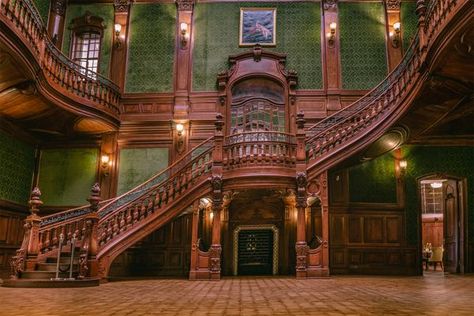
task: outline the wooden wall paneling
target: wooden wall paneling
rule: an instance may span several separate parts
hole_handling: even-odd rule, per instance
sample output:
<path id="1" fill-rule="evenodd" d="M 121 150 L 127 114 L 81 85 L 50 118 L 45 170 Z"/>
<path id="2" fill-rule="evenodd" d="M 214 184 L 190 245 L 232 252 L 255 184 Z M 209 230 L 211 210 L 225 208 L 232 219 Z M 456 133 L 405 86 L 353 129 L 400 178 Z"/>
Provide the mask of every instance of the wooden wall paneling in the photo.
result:
<path id="1" fill-rule="evenodd" d="M 348 191 L 349 185 L 348 172 L 346 169 L 341 171 L 337 171 L 331 174 L 330 181 L 330 187 L 329 185 L 330 193 L 329 191 L 330 196 L 331 206 L 342 205 L 347 205 L 349 198 L 349 189 Z"/>
<path id="2" fill-rule="evenodd" d="M 363 236 L 362 232 L 364 231 L 364 219 L 362 216 L 354 215 L 349 215 L 349 219 L 348 224 L 349 228 L 348 231 L 349 243 L 362 243 L 363 241 Z"/>
<path id="3" fill-rule="evenodd" d="M 64 32 L 65 16 L 67 5 L 67 0 L 51 0 L 50 10 L 49 17 L 49 21 L 47 21 L 47 28 L 48 34 L 52 39 L 54 44 L 57 48 L 61 49 Z"/>
<path id="4" fill-rule="evenodd" d="M 114 0 L 114 25 L 110 26 L 114 28 L 115 24 L 121 24 L 121 30 L 117 38 L 115 33 L 115 29 L 113 30 L 114 34 L 113 39 L 113 46 L 111 56 L 111 61 L 109 71 L 111 80 L 119 86 L 122 93 L 124 92 L 125 79 L 127 63 L 128 43 L 131 1 Z"/>
<path id="5" fill-rule="evenodd" d="M 388 216 L 385 218 L 386 230 L 386 243 L 392 243 L 401 244 L 401 237 L 402 229 L 401 231 L 402 225 L 402 220 L 401 216 Z"/>
<path id="6" fill-rule="evenodd" d="M 397 34 L 394 29 L 393 25 L 397 22 L 401 23 L 400 8 L 401 1 L 389 1 L 385 0 L 385 14 L 386 36 L 387 57 L 388 61 L 387 64 L 390 72 L 399 64 L 402 58 L 402 42 L 401 31 Z"/>

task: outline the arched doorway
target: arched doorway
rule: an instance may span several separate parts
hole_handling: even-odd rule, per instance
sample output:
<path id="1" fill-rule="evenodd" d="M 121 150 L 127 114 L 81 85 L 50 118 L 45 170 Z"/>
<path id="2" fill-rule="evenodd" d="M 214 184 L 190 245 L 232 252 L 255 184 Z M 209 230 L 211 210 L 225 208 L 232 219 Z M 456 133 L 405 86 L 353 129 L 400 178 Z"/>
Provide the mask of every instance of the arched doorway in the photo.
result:
<path id="1" fill-rule="evenodd" d="M 466 231 L 465 227 L 466 213 L 466 198 L 465 194 L 466 190 L 466 183 L 465 179 L 443 174 L 431 174 L 418 179 L 418 183 L 420 202 L 421 243 L 420 247 L 422 254 L 423 268 L 427 271 L 443 271 L 449 273 L 464 273 L 465 268 L 466 240 Z"/>

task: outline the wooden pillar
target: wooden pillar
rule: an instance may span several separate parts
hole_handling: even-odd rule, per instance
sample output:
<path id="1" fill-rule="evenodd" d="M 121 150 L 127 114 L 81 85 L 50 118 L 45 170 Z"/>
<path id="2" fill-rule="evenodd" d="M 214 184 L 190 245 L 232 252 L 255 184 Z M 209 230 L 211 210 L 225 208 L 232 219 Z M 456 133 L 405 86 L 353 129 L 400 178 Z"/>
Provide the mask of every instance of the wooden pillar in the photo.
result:
<path id="1" fill-rule="evenodd" d="M 308 247 L 306 241 L 306 234 L 305 211 L 307 204 L 307 195 L 306 188 L 307 184 L 306 167 L 306 154 L 305 137 L 304 124 L 305 126 L 304 114 L 300 112 L 297 115 L 297 128 L 296 139 L 297 143 L 296 166 L 296 197 L 297 221 L 296 258 L 296 278 L 306 278 L 307 258 Z"/>
<path id="2" fill-rule="evenodd" d="M 26 218 L 25 223 L 25 228 L 29 231 L 24 233 L 29 235 L 28 236 L 26 252 L 26 264 L 25 266 L 26 270 L 34 270 L 36 266 L 39 249 L 39 231 L 40 227 L 41 219 L 37 214 L 39 212 L 39 208 L 43 203 L 40 199 L 41 193 L 38 187 L 35 187 L 31 193 L 31 197 L 29 202 L 31 214 Z"/>
<path id="3" fill-rule="evenodd" d="M 325 66 L 324 72 L 325 78 L 325 90 L 327 90 L 327 104 L 326 108 L 329 114 L 341 109 L 340 93 L 341 85 L 340 54 L 338 15 L 338 9 L 337 0 L 325 0 L 322 2 L 323 8 L 323 22 L 322 24 L 323 28 L 322 32 L 323 36 L 323 58 Z"/>
<path id="4" fill-rule="evenodd" d="M 400 62 L 402 58 L 402 48 L 401 27 L 403 27 L 400 23 L 400 10 L 401 0 L 385 0 L 386 31 L 386 39 L 387 37 L 386 46 L 387 50 L 388 62 L 389 71 L 392 71 Z"/>
<path id="5" fill-rule="evenodd" d="M 131 1 L 129 0 L 114 0 L 114 25 L 109 27 L 114 27 L 113 34 L 113 47 L 111 56 L 110 79 L 120 87 L 121 92 L 123 92 L 124 88 L 126 72 L 126 68 L 128 44 L 129 26 L 129 20 Z M 115 27 L 116 24 L 120 25 L 120 32 L 116 32 Z"/>
<path id="6" fill-rule="evenodd" d="M 192 228 L 191 237 L 191 252 L 190 265 L 189 280 L 196 280 L 197 278 L 198 259 L 199 243 L 198 237 L 199 219 L 199 200 L 196 200 L 193 204 Z"/>
<path id="7" fill-rule="evenodd" d="M 315 273 L 317 277 L 329 276 L 329 195 L 327 183 L 328 183 L 328 171 L 326 170 L 320 174 L 318 179 L 320 190 L 319 196 L 321 203 L 321 207 L 322 215 L 321 213 L 322 239 L 322 254 L 321 267 L 317 269 L 316 273 Z"/>
<path id="8" fill-rule="evenodd" d="M 119 133 L 113 132 L 111 133 L 103 134 L 102 137 L 100 152 L 100 158 L 101 160 L 99 170 L 99 182 L 101 190 L 101 195 L 102 199 L 108 199 L 113 197 L 116 195 L 117 175 L 118 168 L 117 164 L 118 160 L 117 154 L 118 134 Z M 102 162 L 102 156 L 107 156 L 109 160 L 107 163 Z"/>
<path id="9" fill-rule="evenodd" d="M 99 273 L 99 266 L 97 258 L 98 248 L 98 225 L 99 217 L 97 212 L 99 208 L 99 202 L 101 201 L 100 192 L 101 192 L 98 182 L 91 188 L 91 196 L 87 200 L 90 204 L 91 211 L 86 218 L 86 232 L 87 236 L 84 237 L 85 243 L 82 245 L 79 260 L 79 276 L 93 278 L 97 277 Z"/>
<path id="10" fill-rule="evenodd" d="M 47 27 L 48 33 L 52 40 L 55 46 L 61 50 L 62 43 L 63 39 L 65 22 L 65 16 L 67 5 L 67 0 L 51 0 L 51 4 L 50 9 L 48 25 Z"/>
<path id="11" fill-rule="evenodd" d="M 178 11 L 178 16 L 176 28 L 177 39 L 175 71 L 175 96 L 173 116 L 174 120 L 182 120 L 188 118 L 189 104 L 190 81 L 191 67 L 191 48 L 192 20 L 194 4 L 194 0 L 176 0 L 176 3 Z"/>
<path id="12" fill-rule="evenodd" d="M 223 205 L 223 180 L 222 173 L 223 169 L 222 165 L 223 153 L 223 143 L 224 139 L 223 132 L 223 127 L 224 123 L 222 114 L 218 114 L 216 117 L 215 126 L 215 131 L 213 155 L 212 177 L 211 181 L 213 202 L 212 207 L 213 214 L 212 233 L 212 237 L 211 246 L 209 251 L 210 269 L 210 278 L 213 280 L 219 280 L 221 272 L 221 254 L 222 250 L 221 241 L 221 212 Z"/>

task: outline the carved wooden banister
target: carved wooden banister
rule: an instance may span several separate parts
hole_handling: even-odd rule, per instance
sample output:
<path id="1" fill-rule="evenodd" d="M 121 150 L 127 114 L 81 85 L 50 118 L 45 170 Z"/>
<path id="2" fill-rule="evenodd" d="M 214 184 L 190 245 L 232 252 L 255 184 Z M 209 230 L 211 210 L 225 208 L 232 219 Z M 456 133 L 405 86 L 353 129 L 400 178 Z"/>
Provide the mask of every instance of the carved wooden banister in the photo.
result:
<path id="1" fill-rule="evenodd" d="M 167 207 L 180 197 L 184 196 L 188 190 L 194 186 L 195 180 L 210 173 L 212 165 L 212 151 L 214 146 L 212 137 L 196 147 L 169 167 L 141 185 L 131 190 L 104 206 L 98 211 L 100 219 L 99 224 L 99 246 L 103 246 L 111 241 L 117 236 L 151 217 L 155 213 Z"/>
<path id="2" fill-rule="evenodd" d="M 296 146 L 295 135 L 281 132 L 271 131 L 256 131 L 254 132 L 246 132 L 233 135 L 226 137 L 224 145 L 224 151 L 223 164 L 225 170 L 244 167 L 255 166 L 262 166 L 266 165 L 275 166 L 294 167 L 296 160 Z"/>
<path id="3" fill-rule="evenodd" d="M 8 27 L 10 27 L 17 34 L 22 34 L 18 37 L 24 40 L 24 44 L 30 51 L 42 73 L 48 85 L 65 96 L 71 99 L 77 99 L 81 105 L 90 107 L 106 114 L 117 121 L 120 113 L 119 108 L 120 88 L 108 79 L 98 73 L 89 70 L 73 62 L 58 49 L 55 46 L 47 33 L 39 13 L 31 0 L 0 0 L 0 17 Z"/>
<path id="4" fill-rule="evenodd" d="M 431 1 L 428 8 L 417 9 L 420 21 L 429 21 L 420 23 L 418 33 L 405 54 L 400 64 L 376 87 L 360 99 L 338 112 L 322 120 L 308 129 L 308 136 L 306 140 L 307 152 L 307 158 L 310 168 L 339 150 L 353 144 L 378 126 L 388 118 L 393 121 L 395 112 L 401 113 L 400 108 L 415 89 L 422 82 L 421 77 L 425 75 L 422 70 L 427 57 L 427 51 L 426 46 L 432 43 L 446 25 L 448 14 L 451 10 L 458 10 L 469 1 L 443 0 Z M 418 5 L 424 5 L 424 1 L 418 1 Z"/>

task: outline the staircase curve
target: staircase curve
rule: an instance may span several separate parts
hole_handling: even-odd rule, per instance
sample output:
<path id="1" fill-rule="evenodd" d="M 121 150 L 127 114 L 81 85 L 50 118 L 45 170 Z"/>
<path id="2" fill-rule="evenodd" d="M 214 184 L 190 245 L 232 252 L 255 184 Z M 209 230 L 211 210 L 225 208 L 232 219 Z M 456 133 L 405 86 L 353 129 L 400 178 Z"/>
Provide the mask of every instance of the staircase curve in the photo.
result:
<path id="1" fill-rule="evenodd" d="M 224 166 L 230 163 L 225 151 L 233 153 L 232 164 L 245 169 L 245 161 L 273 163 L 287 169 L 296 170 L 297 145 L 293 139 L 296 135 L 277 135 L 261 137 L 256 136 L 224 141 L 222 134 L 222 115 L 216 121 L 216 135 L 199 144 L 166 169 L 139 186 L 120 196 L 106 201 L 99 202 L 99 187 L 93 188 L 89 205 L 40 218 L 36 213 L 41 202 L 39 190 L 34 190 L 30 202 L 32 214 L 26 220 L 24 242 L 11 262 L 13 277 L 21 277 L 21 273 L 34 268 L 34 264 L 57 252 L 60 236 L 67 241 L 73 239 L 80 250 L 79 265 L 79 278 L 106 277 L 112 262 L 123 251 L 155 230 L 161 227 L 181 213 L 196 200 L 213 192 L 213 178 L 217 176 L 226 181 L 233 172 Z M 425 6 L 423 1 L 418 1 L 419 31 L 400 64 L 384 81 L 362 98 L 340 111 L 307 129 L 304 150 L 306 154 L 306 172 L 309 180 L 353 154 L 382 135 L 390 126 L 406 112 L 428 75 L 431 65 L 433 52 L 442 49 L 452 35 L 445 30 L 451 29 L 451 24 L 463 25 L 472 21 L 472 2 L 468 0 L 436 0 Z M 258 145 L 270 139 L 271 145 Z M 258 177 L 265 177 L 265 173 L 259 173 Z"/>

